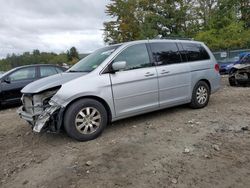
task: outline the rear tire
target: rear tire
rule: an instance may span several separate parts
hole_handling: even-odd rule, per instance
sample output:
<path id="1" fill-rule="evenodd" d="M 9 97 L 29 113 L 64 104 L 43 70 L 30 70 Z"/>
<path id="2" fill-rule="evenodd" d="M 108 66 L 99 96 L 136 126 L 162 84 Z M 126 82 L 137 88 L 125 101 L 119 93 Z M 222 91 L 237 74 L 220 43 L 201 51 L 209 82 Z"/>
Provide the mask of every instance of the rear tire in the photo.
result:
<path id="1" fill-rule="evenodd" d="M 82 99 L 77 101 L 70 105 L 68 109 L 66 110 L 64 118 L 64 127 L 67 134 L 71 137 L 79 141 L 86 141 L 91 140 L 96 138 L 102 133 L 106 126 L 108 122 L 108 117 L 107 112 L 104 106 L 99 102 L 95 100 L 91 99 Z"/>
<path id="2" fill-rule="evenodd" d="M 208 104 L 210 96 L 210 89 L 207 83 L 203 81 L 199 81 L 194 87 L 192 94 L 192 99 L 190 104 L 189 104 L 191 108 L 197 109 L 205 107 Z"/>

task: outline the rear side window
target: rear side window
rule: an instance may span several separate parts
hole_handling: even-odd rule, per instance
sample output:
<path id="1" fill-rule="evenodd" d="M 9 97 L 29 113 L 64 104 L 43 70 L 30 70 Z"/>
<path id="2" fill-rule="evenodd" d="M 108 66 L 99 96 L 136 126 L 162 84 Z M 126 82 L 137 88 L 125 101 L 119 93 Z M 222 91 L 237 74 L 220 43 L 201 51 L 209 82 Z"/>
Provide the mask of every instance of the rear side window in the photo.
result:
<path id="1" fill-rule="evenodd" d="M 41 66 L 40 69 L 40 76 L 42 77 L 46 77 L 52 75 L 57 74 L 57 72 L 55 68 L 56 67 L 45 66 Z"/>
<path id="2" fill-rule="evenodd" d="M 182 45 L 180 44 L 182 43 L 177 43 L 177 44 L 179 51 L 180 54 L 183 62 L 187 62 L 188 60 L 187 59 L 187 55 L 185 50 L 184 50 Z"/>
<path id="3" fill-rule="evenodd" d="M 60 73 L 65 72 L 63 70 L 57 67 L 55 67 L 58 73 Z"/>
<path id="4" fill-rule="evenodd" d="M 182 61 L 181 58 L 181 56 L 179 52 L 176 44 L 174 43 L 162 42 L 160 43 L 152 43 L 150 44 L 153 55 L 154 58 L 158 66 L 159 65 L 165 65 L 179 63 Z"/>
<path id="5" fill-rule="evenodd" d="M 201 44 L 189 43 L 182 43 L 183 48 L 186 53 L 186 54 L 188 61 L 197 61 L 210 59 L 209 55 L 205 49 Z"/>

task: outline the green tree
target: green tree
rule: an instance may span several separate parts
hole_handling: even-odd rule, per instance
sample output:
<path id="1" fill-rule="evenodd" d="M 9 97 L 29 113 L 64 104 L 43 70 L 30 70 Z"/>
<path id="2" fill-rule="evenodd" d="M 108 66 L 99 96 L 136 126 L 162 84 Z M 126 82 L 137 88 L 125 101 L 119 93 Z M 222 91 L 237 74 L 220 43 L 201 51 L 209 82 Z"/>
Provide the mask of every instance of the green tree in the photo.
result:
<path id="1" fill-rule="evenodd" d="M 33 55 L 38 56 L 40 55 L 40 51 L 38 49 L 34 49 L 36 50 L 33 50 Z"/>
<path id="2" fill-rule="evenodd" d="M 69 61 L 71 61 L 75 59 L 78 59 L 79 61 L 79 54 L 76 48 L 75 47 L 71 47 L 70 50 L 67 51 L 67 56 Z"/>
<path id="3" fill-rule="evenodd" d="M 110 4 L 107 5 L 107 13 L 114 20 L 104 23 L 104 41 L 109 44 L 141 39 L 152 39 L 159 35 L 165 37 L 185 37 L 194 38 L 205 42 L 214 50 L 218 49 L 243 48 L 249 47 L 250 4 L 250 0 L 111 0 Z"/>
<path id="4" fill-rule="evenodd" d="M 109 22 L 104 22 L 104 41 L 107 43 L 114 43 L 123 42 L 140 39 L 154 38 L 159 35 L 164 37 L 175 36 L 189 36 L 193 35 L 193 31 L 195 27 L 197 20 L 193 19 L 193 14 L 191 10 L 193 6 L 194 2 L 193 0 L 112 0 L 110 4 L 107 7 L 107 14 L 113 18 L 113 20 Z"/>
<path id="5" fill-rule="evenodd" d="M 79 54 L 76 48 L 75 47 L 71 47 L 70 50 L 67 50 L 67 54 L 66 52 L 68 61 L 70 64 L 74 64 L 77 63 L 80 58 L 79 59 Z"/>
<path id="6" fill-rule="evenodd" d="M 107 8 L 106 13 L 110 16 L 115 19 L 115 21 L 105 22 L 104 25 L 104 41 L 108 43 L 116 43 L 129 41 L 134 39 L 139 38 L 139 29 L 138 24 L 139 24 L 137 19 L 136 16 L 137 1 L 135 0 L 111 0 L 111 3 L 107 5 Z"/>
<path id="7" fill-rule="evenodd" d="M 200 40 L 206 43 L 212 50 L 229 49 L 246 48 L 250 47 L 250 30 L 246 27 L 246 23 L 243 21 L 242 16 L 239 11 L 239 0 L 234 1 L 232 0 L 221 0 L 217 2 L 216 7 L 214 7 L 213 12 L 210 17 L 206 26 L 204 29 L 200 31 L 196 34 L 195 39 Z"/>
<path id="8" fill-rule="evenodd" d="M 249 48 L 250 46 L 250 34 L 249 29 L 244 29 L 244 24 L 241 22 L 238 23 L 236 22 L 225 27 L 218 29 L 210 29 L 206 31 L 200 32 L 196 35 L 195 39 L 201 41 L 205 42 L 212 50 L 231 49 Z"/>
<path id="9" fill-rule="evenodd" d="M 35 50 L 31 53 L 30 52 L 26 52 L 21 55 L 11 54 L 13 55 L 6 55 L 8 56 L 4 59 L 0 60 L 0 70 L 2 71 L 6 71 L 11 69 L 12 68 L 19 66 L 33 64 L 55 64 L 60 65 L 64 63 L 69 63 L 69 62 L 67 58 L 67 54 L 65 53 L 58 54 L 54 53 L 42 52 L 37 53 L 39 52 Z"/>

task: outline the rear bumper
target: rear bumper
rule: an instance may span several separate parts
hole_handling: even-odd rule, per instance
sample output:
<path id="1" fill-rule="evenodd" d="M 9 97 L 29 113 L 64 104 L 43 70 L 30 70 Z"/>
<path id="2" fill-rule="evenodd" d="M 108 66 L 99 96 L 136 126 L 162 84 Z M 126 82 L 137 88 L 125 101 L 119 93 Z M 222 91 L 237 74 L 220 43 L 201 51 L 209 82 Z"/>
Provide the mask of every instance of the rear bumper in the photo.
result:
<path id="1" fill-rule="evenodd" d="M 221 76 L 220 75 L 216 75 L 216 77 L 210 81 L 211 87 L 211 93 L 214 93 L 218 91 L 221 87 Z"/>

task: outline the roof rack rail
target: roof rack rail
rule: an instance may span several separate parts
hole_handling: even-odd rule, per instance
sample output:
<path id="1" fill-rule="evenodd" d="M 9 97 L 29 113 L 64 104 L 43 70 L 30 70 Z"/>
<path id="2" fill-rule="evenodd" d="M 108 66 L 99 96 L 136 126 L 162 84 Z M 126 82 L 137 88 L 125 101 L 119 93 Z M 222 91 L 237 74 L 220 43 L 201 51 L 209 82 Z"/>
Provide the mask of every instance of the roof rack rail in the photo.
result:
<path id="1" fill-rule="evenodd" d="M 153 39 L 165 39 L 178 40 L 195 40 L 192 38 L 180 37 L 176 37 L 172 36 L 171 38 L 171 36 L 167 37 L 163 37 L 160 35 L 159 35 Z"/>

